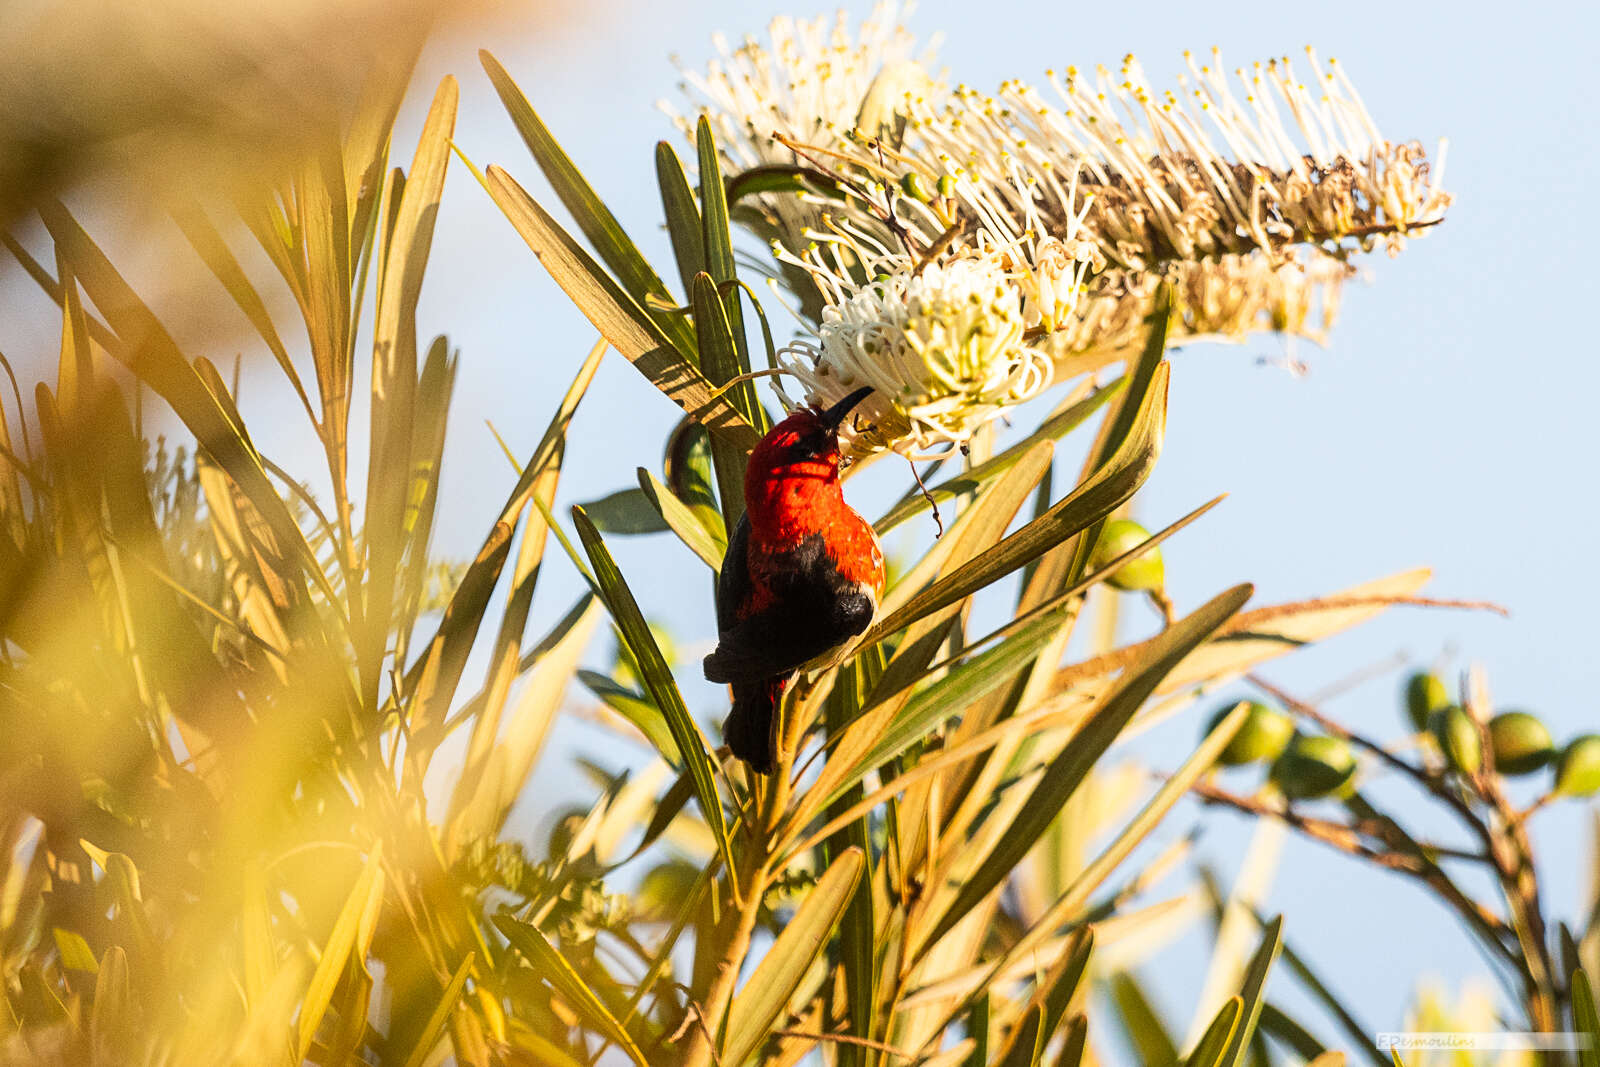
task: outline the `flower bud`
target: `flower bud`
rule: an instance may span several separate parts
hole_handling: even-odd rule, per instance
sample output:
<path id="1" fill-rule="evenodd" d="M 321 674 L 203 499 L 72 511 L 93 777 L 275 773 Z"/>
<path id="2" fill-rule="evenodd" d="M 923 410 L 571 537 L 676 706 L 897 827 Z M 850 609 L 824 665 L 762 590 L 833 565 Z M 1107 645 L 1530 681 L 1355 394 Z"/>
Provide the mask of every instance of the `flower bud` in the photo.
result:
<path id="1" fill-rule="evenodd" d="M 1447 763 L 1453 770 L 1466 775 L 1476 774 L 1482 768 L 1482 748 L 1481 737 L 1477 723 L 1459 705 L 1450 705 L 1436 710 L 1430 715 L 1428 727 Z"/>
<path id="2" fill-rule="evenodd" d="M 1489 724 L 1489 733 L 1495 768 L 1500 773 L 1510 775 L 1525 775 L 1543 768 L 1556 756 L 1550 732 L 1540 720 L 1528 712 L 1510 711 L 1493 716 Z"/>
<path id="3" fill-rule="evenodd" d="M 1249 702 L 1246 716 L 1238 731 L 1218 756 L 1217 763 L 1228 766 L 1236 766 L 1258 761 L 1272 761 L 1280 755 L 1294 733 L 1293 721 L 1281 711 L 1259 702 Z M 1210 734 L 1233 709 L 1234 705 L 1228 705 L 1219 710 L 1210 720 L 1206 733 Z"/>
<path id="4" fill-rule="evenodd" d="M 1573 739 L 1560 755 L 1556 770 L 1554 792 L 1560 795 L 1575 797 L 1588 797 L 1600 791 L 1600 734 L 1586 734 Z"/>
<path id="5" fill-rule="evenodd" d="M 1286 796 L 1292 799 L 1313 799 L 1344 791 L 1350 786 L 1356 772 L 1356 761 L 1348 744 L 1341 739 L 1324 736 L 1295 734 L 1272 766 L 1271 777 Z"/>
<path id="6" fill-rule="evenodd" d="M 1434 711 L 1447 706 L 1452 702 L 1445 684 L 1437 675 L 1420 671 L 1410 675 L 1405 688 L 1405 703 L 1408 716 L 1414 732 L 1419 733 L 1427 729 L 1429 717 Z"/>
<path id="7" fill-rule="evenodd" d="M 1155 547 L 1122 565 L 1105 580 L 1113 587 L 1125 591 L 1152 591 L 1161 589 L 1164 584 L 1164 565 L 1159 548 Z M 1116 557 L 1149 539 L 1149 533 L 1138 523 L 1125 519 L 1115 519 L 1106 522 L 1090 561 L 1090 568 L 1098 569 Z"/>

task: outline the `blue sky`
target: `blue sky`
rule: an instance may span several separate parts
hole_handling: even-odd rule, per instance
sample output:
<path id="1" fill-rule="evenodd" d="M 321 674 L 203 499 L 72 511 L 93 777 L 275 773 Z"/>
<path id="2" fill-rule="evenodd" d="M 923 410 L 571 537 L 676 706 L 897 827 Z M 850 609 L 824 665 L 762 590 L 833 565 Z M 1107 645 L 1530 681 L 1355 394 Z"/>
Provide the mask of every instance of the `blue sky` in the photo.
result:
<path id="1" fill-rule="evenodd" d="M 1457 198 L 1445 224 L 1396 259 L 1367 258 L 1368 282 L 1350 286 L 1330 346 L 1297 348 L 1312 370 L 1302 379 L 1259 361 L 1284 354 L 1271 337 L 1238 347 L 1198 347 L 1176 355 L 1166 452 L 1138 507 L 1158 525 L 1225 491 L 1230 499 L 1167 548 L 1169 585 L 1181 608 L 1240 580 L 1255 581 L 1260 604 L 1311 596 L 1421 564 L 1434 567 L 1436 595 L 1497 600 L 1512 616 L 1403 610 L 1268 672 L 1304 693 L 1400 652 L 1418 661 L 1484 662 L 1500 703 L 1537 710 L 1560 738 L 1597 727 L 1592 613 L 1600 582 L 1583 546 L 1594 544 L 1594 400 L 1600 381 L 1588 315 L 1593 307 L 1591 191 L 1600 162 L 1592 63 L 1600 40 L 1592 15 L 1559 5 L 1437 7 L 1388 3 L 1079 5 L 923 2 L 910 22 L 919 35 L 944 34 L 940 57 L 954 79 L 982 87 L 1068 65 L 1115 64 L 1133 50 L 1156 85 L 1170 84 L 1184 50 L 1220 46 L 1230 64 L 1298 52 L 1307 43 L 1343 63 L 1387 137 L 1451 140 L 1446 184 Z M 711 32 L 758 33 L 775 13 L 809 16 L 828 9 L 718 0 L 678 6 L 594 0 L 548 26 L 510 20 L 449 32 L 428 46 L 396 138 L 396 161 L 407 159 L 434 84 L 449 72 L 463 83 L 457 143 L 477 164 L 502 164 L 539 196 L 544 188 L 475 58 L 479 46 L 496 53 L 647 254 L 670 275 L 650 153 L 656 139 L 677 137 L 654 101 L 676 95 L 672 53 L 697 66 L 709 56 Z M 503 500 L 510 473 L 483 422 L 490 419 L 519 454 L 528 454 L 593 336 L 469 175 L 452 169 L 418 318 L 423 337 L 444 331 L 462 352 L 436 548 L 447 556 L 468 557 Z M 1378 1028 L 1394 1028 L 1418 976 L 1479 974 L 1483 966 L 1438 906 L 1407 885 L 1293 842 L 1268 905 L 1289 913 L 1288 935 Z M 610 356 L 574 427 L 562 503 L 585 500 L 633 483 L 635 466 L 655 466 L 675 412 L 620 358 Z M 618 556 L 637 593 L 691 645 L 712 635 L 708 574 L 661 540 L 619 543 Z M 1593 809 L 1564 804 L 1535 824 L 1553 912 L 1570 919 L 1578 907 Z M 1399 733 L 1395 675 L 1354 688 L 1327 709 L 1353 725 L 1387 738 Z M 1203 961 L 1196 944 L 1180 945 L 1157 987 L 1181 1030 Z M 547 564 L 532 628 L 559 616 L 579 587 L 560 560 Z M 1226 877 L 1237 863 L 1248 828 L 1230 816 L 1215 816 L 1204 848 Z M 1173 766 L 1194 739 L 1194 713 L 1140 746 L 1156 765 Z M 305 435 L 285 434 L 275 456 L 290 470 L 315 466 Z M 247 402 L 267 414 L 292 410 L 265 384 Z M 24 352 L 31 336 L 48 352 L 49 314 L 23 322 Z M 708 721 L 721 716 L 714 689 L 688 686 Z M 577 732 L 561 739 L 568 750 L 594 740 Z"/>
<path id="2" fill-rule="evenodd" d="M 1314 595 L 1421 564 L 1434 567 L 1437 595 L 1492 599 L 1512 609 L 1510 621 L 1486 614 L 1402 610 L 1268 672 L 1305 693 L 1399 652 L 1421 662 L 1482 660 L 1499 701 L 1537 710 L 1560 737 L 1597 727 L 1592 613 L 1600 583 L 1583 550 L 1596 517 L 1592 402 L 1600 382 L 1586 315 L 1593 304 L 1588 190 L 1600 166 L 1590 65 L 1597 40 L 1592 20 L 1555 6 L 1499 10 L 1388 4 L 1081 5 L 926 2 L 911 19 L 918 34 L 944 33 L 940 56 L 954 79 L 981 86 L 1070 64 L 1114 64 L 1134 50 L 1157 86 L 1171 82 L 1184 50 L 1220 46 L 1230 63 L 1295 53 L 1306 43 L 1341 61 L 1389 138 L 1451 139 L 1446 185 L 1457 197 L 1446 224 L 1395 259 L 1367 258 L 1369 280 L 1349 289 L 1329 348 L 1299 347 L 1312 372 L 1299 380 L 1258 360 L 1283 354 L 1279 341 L 1191 349 L 1176 356 L 1167 447 L 1139 510 L 1164 523 L 1221 491 L 1230 499 L 1168 548 L 1169 581 L 1179 605 L 1193 606 L 1228 583 L 1256 581 L 1259 604 Z M 541 183 L 473 58 L 477 46 L 494 50 L 645 251 L 669 271 L 650 157 L 653 141 L 676 136 L 654 104 L 676 86 L 669 53 L 695 66 L 710 56 L 710 32 L 759 33 L 773 14 L 831 11 L 713 0 L 690 7 L 599 2 L 544 32 L 457 33 L 425 54 L 419 88 L 452 71 L 463 80 L 459 142 L 478 164 L 504 164 L 538 195 Z M 463 352 L 442 548 L 465 554 L 501 498 L 504 473 L 480 421 L 489 418 L 525 454 L 592 336 L 480 191 L 458 172 L 446 199 L 421 315 L 425 330 L 446 329 Z M 1438 973 L 1453 983 L 1484 968 L 1440 908 L 1409 885 L 1292 841 L 1268 906 L 1289 913 L 1288 935 L 1377 1028 L 1394 1028 L 1419 976 Z M 623 361 L 611 358 L 578 420 L 564 495 L 578 501 L 631 483 L 636 465 L 654 465 L 673 413 Z M 660 544 L 622 544 L 622 565 L 650 606 L 692 642 L 711 635 L 707 575 Z M 1577 909 L 1587 848 L 1583 810 L 1566 804 L 1535 824 L 1554 912 L 1570 917 Z M 1397 678 L 1391 672 L 1328 705 L 1343 720 L 1387 739 L 1398 735 Z M 1203 961 L 1199 944 L 1180 944 L 1157 987 L 1181 1029 Z M 1226 878 L 1237 863 L 1248 827 L 1216 815 L 1205 848 Z M 1143 755 L 1172 766 L 1198 728 L 1194 714 L 1148 742 Z M 554 574 L 540 601 L 546 618 L 565 606 Z M 715 694 L 699 691 L 704 712 L 716 716 Z"/>

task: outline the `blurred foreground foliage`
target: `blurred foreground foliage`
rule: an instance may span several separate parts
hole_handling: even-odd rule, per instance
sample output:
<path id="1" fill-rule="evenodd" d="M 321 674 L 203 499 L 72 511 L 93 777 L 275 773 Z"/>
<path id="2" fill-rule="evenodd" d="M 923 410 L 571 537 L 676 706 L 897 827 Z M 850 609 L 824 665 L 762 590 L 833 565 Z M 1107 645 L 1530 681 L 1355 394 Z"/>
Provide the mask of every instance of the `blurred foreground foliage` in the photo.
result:
<path id="1" fill-rule="evenodd" d="M 185 206 L 176 220 L 282 370 L 323 450 L 328 498 L 319 501 L 269 459 L 208 353 L 185 352 L 62 203 L 39 202 L 54 261 L 6 244 L 62 310 L 60 366 L 0 421 L 0 1061 L 75 1064 L 676 1064 L 1001 1065 L 1121 1062 L 1117 1029 L 1143 1064 L 1217 1065 L 1343 1059 L 1267 998 L 1267 978 L 1284 947 L 1280 920 L 1223 938 L 1188 1040 L 1160 1019 L 1133 970 L 1180 931 L 1223 905 L 1203 884 L 1160 889 L 1189 856 L 1190 838 L 1133 854 L 1233 741 L 1250 709 L 1230 711 L 1162 781 L 1104 758 L 1114 743 L 1267 661 L 1414 599 L 1427 573 L 1404 573 L 1318 600 L 1246 610 L 1250 586 L 1229 587 L 1143 640 L 1118 646 L 1112 575 L 1212 506 L 1207 502 L 1115 557 L 1094 553 L 1103 524 L 1124 510 L 1158 460 L 1167 404 L 1166 307 L 1121 375 L 1078 388 L 1032 433 L 1002 451 L 985 435 L 926 498 L 911 492 L 879 520 L 883 532 L 939 502 L 955 515 L 940 539 L 895 575 L 879 622 L 839 664 L 809 673 L 791 690 L 780 774 L 755 781 L 706 740 L 648 623 L 649 587 L 620 573 L 606 538 L 670 532 L 675 559 L 713 575 L 737 509 L 744 455 L 768 420 L 751 388 L 718 389 L 751 367 L 747 298 L 737 279 L 716 147 L 702 127 L 697 190 L 665 144 L 656 157 L 683 292 L 674 293 L 629 241 L 497 62 L 484 56 L 490 78 L 593 255 L 499 167 L 472 172 L 600 334 L 468 565 L 443 569 L 429 555 L 456 358 L 443 336 L 421 345 L 415 319 L 456 120 L 456 82 L 441 83 L 408 166 L 390 167 L 391 131 L 405 78 L 381 78 L 293 174 L 238 198 L 230 221 Z M 608 347 L 629 360 L 686 413 L 664 467 L 560 526 L 551 510 L 577 409 Z M 589 713 L 651 756 L 631 774 L 588 765 L 600 798 L 537 845 L 504 832 L 511 808 L 532 794 L 541 751 L 576 682 L 601 704 Z M 554 542 L 590 587 L 547 633 L 527 633 L 536 584 Z M 242 231 L 256 243 L 300 317 L 278 322 L 227 241 Z M 366 472 L 352 472 L 350 410 L 358 370 L 371 376 Z M 143 440 L 141 404 L 155 396 L 188 431 L 181 446 Z M 611 676 L 578 667 L 607 619 L 623 651 Z M 1080 471 L 1060 472 L 1054 442 L 1075 429 L 1094 434 Z M 1011 597 L 1007 623 L 987 632 L 973 624 L 973 596 Z M 1594 1033 L 1593 1002 L 1579 996 L 1556 1006 Z M 1088 657 L 1063 663 L 1076 632 L 1087 634 Z"/>

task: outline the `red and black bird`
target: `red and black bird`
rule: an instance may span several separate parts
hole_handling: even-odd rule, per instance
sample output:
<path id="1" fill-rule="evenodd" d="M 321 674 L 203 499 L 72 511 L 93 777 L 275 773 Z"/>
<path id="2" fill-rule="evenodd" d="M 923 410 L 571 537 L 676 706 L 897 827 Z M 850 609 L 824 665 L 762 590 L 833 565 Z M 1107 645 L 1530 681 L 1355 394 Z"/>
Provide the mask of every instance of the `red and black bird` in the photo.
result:
<path id="1" fill-rule="evenodd" d="M 883 557 L 871 525 L 845 503 L 840 486 L 838 428 L 850 411 L 873 390 L 869 387 L 857 390 L 829 408 L 799 409 L 774 426 L 751 453 L 744 481 L 745 511 L 730 539 L 717 584 L 718 647 L 703 660 L 706 679 L 732 686 L 733 702 L 723 733 L 732 752 L 760 774 L 771 774 L 776 767 L 778 742 L 777 707 L 795 669 L 868 629 L 885 588 Z"/>

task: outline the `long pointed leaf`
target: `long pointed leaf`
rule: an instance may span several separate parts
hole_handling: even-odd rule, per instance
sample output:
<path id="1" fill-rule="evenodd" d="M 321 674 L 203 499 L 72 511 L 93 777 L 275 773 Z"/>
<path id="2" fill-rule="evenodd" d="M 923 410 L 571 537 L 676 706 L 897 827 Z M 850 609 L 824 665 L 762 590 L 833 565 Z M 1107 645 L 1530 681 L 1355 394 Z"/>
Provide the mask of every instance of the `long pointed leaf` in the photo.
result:
<path id="1" fill-rule="evenodd" d="M 667 227 L 684 292 L 692 293 L 694 275 L 707 269 L 700 211 L 678 156 L 670 144 L 662 140 L 657 144 L 655 153 L 656 169 Z"/>
<path id="2" fill-rule="evenodd" d="M 466 981 L 471 974 L 476 962 L 476 956 L 469 951 L 466 957 L 451 978 L 429 1018 L 417 1036 L 411 1056 L 407 1059 L 405 1067 L 423 1067 L 437 1042 L 442 1035 L 451 1015 L 458 1005 Z"/>
<path id="3" fill-rule="evenodd" d="M 726 551 L 726 540 L 722 529 L 712 529 L 703 524 L 692 510 L 647 470 L 641 467 L 637 472 L 641 490 L 669 528 L 700 558 L 715 572 L 719 570 Z"/>
<path id="4" fill-rule="evenodd" d="M 1225 1002 L 1185 1061 L 1185 1067 L 1220 1067 L 1239 1028 L 1239 1021 L 1243 1011 L 1243 999 L 1236 995 Z"/>
<path id="5" fill-rule="evenodd" d="M 1041 516 L 1002 540 L 998 545 L 921 592 L 870 631 L 862 643 L 870 643 L 944 607 L 957 602 L 1019 568 L 1114 511 L 1142 485 L 1154 468 L 1164 431 L 1169 370 L 1162 364 L 1123 446 L 1100 471 Z"/>
<path id="6" fill-rule="evenodd" d="M 550 184 L 582 232 L 631 298 L 640 305 L 682 354 L 694 351 L 694 333 L 688 329 L 681 315 L 652 313 L 648 303 L 652 296 L 670 303 L 670 296 L 663 282 L 622 228 L 619 222 L 561 147 L 503 66 L 488 51 L 479 51 L 479 59 L 516 128 Z"/>
<path id="7" fill-rule="evenodd" d="M 373 329 L 371 440 L 363 530 L 367 549 L 363 634 L 359 654 L 363 704 L 375 708 L 381 680 L 396 587 L 395 577 L 404 552 L 403 529 L 413 461 L 415 406 L 418 372 L 416 314 L 447 169 L 459 95 L 454 77 L 443 78 L 427 115 L 383 257 Z"/>
<path id="8" fill-rule="evenodd" d="M 374 846 L 361 873 L 352 888 L 322 949 L 319 961 L 304 995 L 296 1028 L 299 1059 L 304 1059 L 331 1001 L 337 985 L 360 941 L 363 926 L 370 930 L 369 917 L 382 897 L 384 885 L 381 848 Z"/>
<path id="9" fill-rule="evenodd" d="M 849 902 L 864 865 L 863 852 L 853 848 L 843 852 L 820 877 L 732 1003 L 728 1011 L 725 1046 L 721 1058 L 723 1063 L 742 1064 L 755 1052 L 799 986 L 805 973 L 819 956 L 829 936 Z"/>
<path id="10" fill-rule="evenodd" d="M 599 534 L 580 507 L 571 511 L 601 594 L 624 641 L 638 663 L 641 676 L 665 719 L 678 749 L 676 754 L 663 753 L 663 757 L 679 756 L 692 777 L 701 810 L 730 874 L 736 870 L 723 812 L 705 739 L 684 703 L 667 664 L 636 601 Z"/>
<path id="11" fill-rule="evenodd" d="M 486 172 L 485 187 L 505 215 L 575 305 L 622 355 L 630 360 L 654 386 L 704 427 L 748 450 L 759 441 L 759 435 L 724 396 L 717 395 L 707 379 L 673 347 L 639 307 L 508 174 L 493 165 Z"/>
<path id="12" fill-rule="evenodd" d="M 633 1038 L 599 998 L 537 928 L 502 914 L 493 917 L 494 924 L 507 940 L 564 999 L 610 1041 L 614 1043 L 640 1067 L 651 1067 Z"/>
<path id="13" fill-rule="evenodd" d="M 1223 593 L 1162 633 L 1152 644 L 1151 650 L 1137 666 L 1130 667 L 1047 768 L 1014 822 L 957 893 L 950 905 L 918 940 L 921 951 L 925 951 L 1000 885 L 1036 842 L 1099 759 L 1169 671 L 1237 611 L 1250 597 L 1252 588 L 1245 584 Z"/>
<path id="14" fill-rule="evenodd" d="M 1281 949 L 1283 920 L 1280 915 L 1265 928 L 1261 945 L 1247 967 L 1241 992 L 1242 1004 L 1240 1023 L 1229 1042 L 1226 1055 L 1219 1061 L 1219 1067 L 1239 1067 L 1244 1062 L 1247 1048 L 1261 1014 L 1267 976 Z"/>

